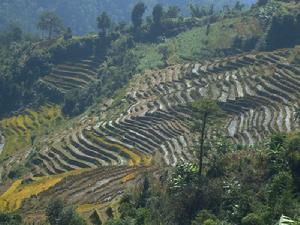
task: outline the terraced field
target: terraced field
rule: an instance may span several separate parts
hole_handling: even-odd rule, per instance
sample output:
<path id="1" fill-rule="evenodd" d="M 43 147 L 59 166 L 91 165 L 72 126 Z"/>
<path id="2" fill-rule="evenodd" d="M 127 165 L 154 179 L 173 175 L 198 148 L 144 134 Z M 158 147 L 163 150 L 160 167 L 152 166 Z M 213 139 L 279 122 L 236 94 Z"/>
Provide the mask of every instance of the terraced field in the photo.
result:
<path id="1" fill-rule="evenodd" d="M 2 156 L 6 157 L 20 150 L 24 150 L 25 148 L 32 145 L 37 137 L 43 134 L 50 129 L 55 126 L 59 124 L 64 120 L 61 112 L 60 107 L 53 105 L 47 105 L 37 110 L 27 109 L 22 112 L 18 115 L 0 121 L 0 129 L 2 133 L 3 137 L 1 139 L 1 132 L 0 135 L 0 152 L 3 147 L 3 152 Z"/>
<path id="2" fill-rule="evenodd" d="M 298 124 L 294 122 L 294 112 L 299 105 L 300 68 L 287 61 L 294 50 L 286 49 L 268 53 L 245 54 L 213 61 L 173 66 L 160 71 L 151 71 L 136 77 L 128 89 L 126 100 L 131 106 L 118 119 L 111 121 L 100 121 L 93 126 L 86 127 L 63 138 L 53 145 L 40 153 L 39 157 L 40 163 L 36 167 L 35 174 L 40 175 L 55 174 L 81 168 L 95 168 L 106 165 L 143 165 L 154 153 L 159 152 L 167 165 L 175 165 L 180 162 L 192 160 L 195 156 L 188 148 L 191 138 L 189 129 L 182 119 L 191 117 L 191 113 L 187 104 L 202 97 L 209 97 L 216 100 L 227 114 L 227 119 L 222 132 L 226 132 L 228 137 L 235 143 L 246 145 L 253 145 L 273 132 L 282 131 L 289 131 L 298 129 Z"/>
<path id="3" fill-rule="evenodd" d="M 217 60 L 173 66 L 162 70 L 149 71 L 144 74 L 137 75 L 128 86 L 127 93 L 122 102 L 130 106 L 115 120 L 100 120 L 76 129 L 57 139 L 39 152 L 32 172 L 36 177 L 60 174 L 64 174 L 69 171 L 77 171 L 85 168 L 89 171 L 73 176 L 68 176 L 53 186 L 33 197 L 26 198 L 21 209 L 35 212 L 45 207 L 51 196 L 59 197 L 70 203 L 77 205 L 86 205 L 103 204 L 111 201 L 124 192 L 127 186 L 141 181 L 141 175 L 145 168 L 152 168 L 151 159 L 160 160 L 167 165 L 173 166 L 181 162 L 192 161 L 196 158 L 189 145 L 193 142 L 193 137 L 186 122 L 192 117 L 188 104 L 199 98 L 208 97 L 215 99 L 226 113 L 224 121 L 224 128 L 217 130 L 237 144 L 250 146 L 255 144 L 272 133 L 280 131 L 293 131 L 298 129 L 299 125 L 295 121 L 294 113 L 299 106 L 300 84 L 300 67 L 291 63 L 291 56 L 296 53 L 297 49 L 284 49 L 273 52 L 251 53 Z M 217 136 L 217 131 L 211 130 L 208 135 L 213 139 Z"/>
<path id="4" fill-rule="evenodd" d="M 33 213 L 46 208 L 49 202 L 54 196 L 57 198 L 64 199 L 66 203 L 78 206 L 94 205 L 96 203 L 104 204 L 112 201 L 116 197 L 124 193 L 128 187 L 131 187 L 141 181 L 141 173 L 146 170 L 144 167 L 112 166 L 107 167 L 101 167 L 95 170 L 92 170 L 71 176 L 66 176 L 62 181 L 36 196 L 28 199 L 23 202 L 21 210 L 23 210 L 27 213 Z"/>
<path id="5" fill-rule="evenodd" d="M 43 77 L 41 81 L 46 83 L 46 84 L 56 88 L 61 92 L 64 93 L 74 89 L 83 89 L 93 82 L 97 81 L 97 68 L 99 64 L 96 60 L 92 58 L 87 58 L 89 59 L 85 59 L 74 61 L 66 62 L 62 64 L 56 65 L 52 70 L 50 74 L 44 77 Z"/>

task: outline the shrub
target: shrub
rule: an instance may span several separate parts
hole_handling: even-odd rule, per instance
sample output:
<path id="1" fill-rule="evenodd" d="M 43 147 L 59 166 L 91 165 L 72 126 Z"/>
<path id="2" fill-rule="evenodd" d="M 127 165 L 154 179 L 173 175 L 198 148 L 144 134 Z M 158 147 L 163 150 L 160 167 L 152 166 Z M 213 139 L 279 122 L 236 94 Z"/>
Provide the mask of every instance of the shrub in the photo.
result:
<path id="1" fill-rule="evenodd" d="M 289 139 L 288 146 L 289 155 L 288 156 L 289 166 L 296 184 L 298 190 L 300 190 L 300 136 L 299 134 Z"/>
<path id="2" fill-rule="evenodd" d="M 205 225 L 217 225 L 220 223 L 216 221 L 211 219 L 209 219 L 207 220 L 202 224 Z"/>
<path id="3" fill-rule="evenodd" d="M 20 215 L 16 214 L 4 214 L 0 213 L 0 224 L 3 225 L 20 225 L 24 224 L 22 222 L 22 217 Z"/>
<path id="4" fill-rule="evenodd" d="M 216 218 L 217 220 L 216 216 L 209 211 L 207 210 L 201 210 L 197 215 L 193 221 L 192 220 L 192 225 L 198 225 L 200 224 L 213 225 L 218 223 L 215 223 Z"/>
<path id="5" fill-rule="evenodd" d="M 300 17 L 298 16 L 296 17 L 290 14 L 284 14 L 286 15 L 274 16 L 272 19 L 271 23 L 267 32 L 265 41 L 266 43 L 266 49 L 268 50 L 272 50 L 280 48 L 291 47 L 300 42 L 300 37 L 299 39 L 300 32 L 298 28 L 300 21 Z"/>
<path id="6" fill-rule="evenodd" d="M 263 225 L 265 224 L 261 216 L 254 213 L 251 213 L 249 214 L 242 219 L 241 224 L 244 225 Z"/>

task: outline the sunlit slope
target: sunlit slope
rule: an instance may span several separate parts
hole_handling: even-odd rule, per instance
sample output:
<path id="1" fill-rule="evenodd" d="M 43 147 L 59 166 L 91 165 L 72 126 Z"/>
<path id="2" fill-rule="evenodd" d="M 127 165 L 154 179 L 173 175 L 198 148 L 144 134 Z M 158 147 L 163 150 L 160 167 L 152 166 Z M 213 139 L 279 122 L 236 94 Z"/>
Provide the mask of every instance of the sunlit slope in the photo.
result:
<path id="1" fill-rule="evenodd" d="M 37 138 L 45 134 L 53 128 L 62 123 L 63 123 L 64 119 L 59 106 L 52 105 L 48 105 L 42 107 L 37 110 L 31 109 L 27 109 L 23 111 L 18 115 L 7 118 L 0 121 L 0 129 L 2 134 L 5 138 L 5 143 L 3 151 L 1 155 L 2 158 L 12 155 L 17 152 L 33 145 L 36 139 Z"/>

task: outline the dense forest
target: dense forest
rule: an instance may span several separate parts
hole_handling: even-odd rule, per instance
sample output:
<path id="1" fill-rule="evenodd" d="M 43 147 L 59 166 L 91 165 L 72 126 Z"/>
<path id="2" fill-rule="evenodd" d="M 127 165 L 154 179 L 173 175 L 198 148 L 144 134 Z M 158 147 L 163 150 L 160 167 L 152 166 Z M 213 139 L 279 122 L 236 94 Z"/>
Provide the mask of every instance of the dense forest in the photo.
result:
<path id="1" fill-rule="evenodd" d="M 112 1 L 108 0 L 75 0 L 71 1 L 65 0 L 43 1 L 21 0 L 2 0 L 0 3 L 0 29 L 2 29 L 11 22 L 19 23 L 25 31 L 36 32 L 37 19 L 40 13 L 47 10 L 53 11 L 63 18 L 64 23 L 69 27 L 77 34 L 82 34 L 90 32 L 95 32 L 97 26 L 95 19 L 101 12 L 106 11 L 116 21 L 130 21 L 130 12 L 137 0 L 116 0 Z M 188 4 L 195 4 L 208 5 L 212 4 L 212 0 L 195 0 L 188 2 L 180 0 L 147 0 L 146 4 L 148 8 L 148 16 L 151 12 L 151 8 L 157 3 L 167 6 L 168 5 L 177 5 L 186 16 L 188 13 Z M 217 6 L 215 7 L 222 8 L 225 4 L 234 5 L 235 1 L 222 0 L 213 3 Z M 245 0 L 241 3 L 248 5 L 252 4 L 255 0 Z"/>

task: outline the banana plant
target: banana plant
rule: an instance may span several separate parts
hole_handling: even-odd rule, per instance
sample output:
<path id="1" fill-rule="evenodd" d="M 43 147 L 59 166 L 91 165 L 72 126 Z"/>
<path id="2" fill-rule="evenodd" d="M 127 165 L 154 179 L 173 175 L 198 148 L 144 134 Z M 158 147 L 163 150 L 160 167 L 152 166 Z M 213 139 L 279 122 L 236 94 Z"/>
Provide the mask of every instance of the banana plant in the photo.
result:
<path id="1" fill-rule="evenodd" d="M 293 220 L 290 218 L 286 216 L 282 215 L 280 219 L 276 225 L 296 225 L 300 224 L 298 222 Z"/>

